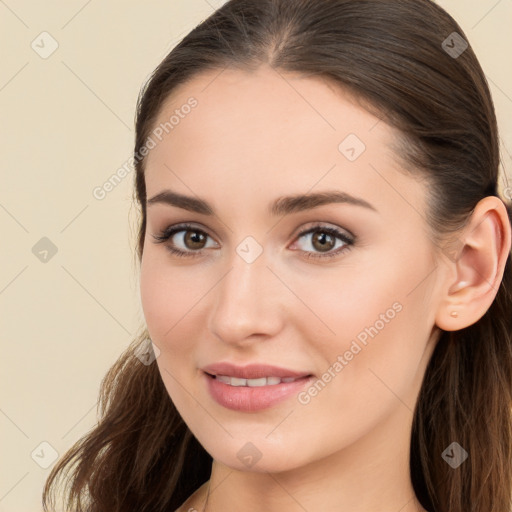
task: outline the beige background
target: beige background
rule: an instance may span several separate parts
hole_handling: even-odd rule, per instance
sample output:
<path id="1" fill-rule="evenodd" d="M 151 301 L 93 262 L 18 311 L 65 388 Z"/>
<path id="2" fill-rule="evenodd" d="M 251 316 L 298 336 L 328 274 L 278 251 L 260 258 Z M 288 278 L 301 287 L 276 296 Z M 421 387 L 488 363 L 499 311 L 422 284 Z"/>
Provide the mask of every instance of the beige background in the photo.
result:
<path id="1" fill-rule="evenodd" d="M 1 363 L 0 428 L 1 434 L 0 512 L 39 511 L 42 485 L 51 468 L 52 447 L 61 455 L 96 422 L 96 400 L 102 376 L 129 342 L 143 320 L 138 293 L 137 269 L 134 260 L 136 214 L 132 204 L 132 172 L 101 201 L 91 194 L 125 163 L 132 150 L 134 109 L 139 88 L 156 65 L 185 34 L 223 2 L 208 0 L 172 0 L 161 2 L 79 0 L 48 2 L 0 1 L 2 64 L 0 71 L 1 140 L 2 144 L 0 203 L 1 242 L 0 295 L 2 348 Z M 512 68 L 509 63 L 512 47 L 512 0 L 443 0 L 442 4 L 455 18 L 465 31 L 489 79 L 500 123 L 503 164 L 509 176 L 512 170 Z M 45 236 L 58 250 L 44 262 L 33 254 L 32 249 Z M 53 38 L 59 44 L 56 52 L 44 59 L 39 54 L 50 51 Z M 46 470 L 37 463 L 50 463 Z M 45 30 L 52 36 L 38 36 Z"/>

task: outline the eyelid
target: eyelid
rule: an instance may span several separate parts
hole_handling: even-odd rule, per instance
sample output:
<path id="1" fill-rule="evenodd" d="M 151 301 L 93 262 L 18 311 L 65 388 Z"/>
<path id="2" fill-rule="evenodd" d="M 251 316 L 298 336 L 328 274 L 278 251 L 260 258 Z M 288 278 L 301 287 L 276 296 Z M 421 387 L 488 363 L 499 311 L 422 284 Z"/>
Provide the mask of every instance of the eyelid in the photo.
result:
<path id="1" fill-rule="evenodd" d="M 207 229 L 200 225 L 195 223 L 184 222 L 170 225 L 161 231 L 159 235 L 152 234 L 152 237 L 160 241 L 165 241 L 171 236 L 181 231 L 197 231 L 202 232 L 214 240 L 214 237 L 209 233 Z"/>
<path id="2" fill-rule="evenodd" d="M 344 235 L 352 241 L 356 241 L 356 236 L 349 230 L 345 228 L 336 225 L 331 222 L 325 221 L 315 221 L 307 223 L 299 228 L 296 233 L 292 235 L 295 238 L 311 232 L 316 230 L 327 229 L 327 230 L 331 229 Z"/>

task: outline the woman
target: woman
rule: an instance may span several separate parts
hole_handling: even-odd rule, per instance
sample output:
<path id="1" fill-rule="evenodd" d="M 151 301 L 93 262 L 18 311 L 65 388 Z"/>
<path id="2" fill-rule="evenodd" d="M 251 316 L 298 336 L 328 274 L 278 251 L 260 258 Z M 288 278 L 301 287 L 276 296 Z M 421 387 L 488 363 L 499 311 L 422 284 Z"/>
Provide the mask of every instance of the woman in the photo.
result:
<path id="1" fill-rule="evenodd" d="M 187 35 L 155 70 L 138 100 L 135 143 L 136 195 L 141 211 L 138 247 L 142 307 L 147 325 L 106 376 L 101 389 L 101 421 L 52 470 L 43 493 L 47 511 L 57 480 L 72 464 L 66 510 L 111 511 L 302 511 L 503 512 L 511 510 L 512 483 L 510 409 L 512 385 L 511 211 L 498 191 L 499 148 L 495 113 L 484 74 L 462 30 L 448 14 L 429 0 L 231 0 Z"/>

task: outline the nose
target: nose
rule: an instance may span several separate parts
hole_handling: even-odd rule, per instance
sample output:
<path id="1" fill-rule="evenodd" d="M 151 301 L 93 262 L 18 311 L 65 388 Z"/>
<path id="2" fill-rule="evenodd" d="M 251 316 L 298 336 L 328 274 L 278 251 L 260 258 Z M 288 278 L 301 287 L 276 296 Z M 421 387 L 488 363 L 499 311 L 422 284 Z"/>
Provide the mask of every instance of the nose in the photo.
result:
<path id="1" fill-rule="evenodd" d="M 252 263 L 247 262 L 236 253 L 229 261 L 231 265 L 215 288 L 215 293 L 211 296 L 215 303 L 209 318 L 209 328 L 212 333 L 226 343 L 243 346 L 275 336 L 280 330 L 284 321 L 286 298 L 286 292 L 290 293 L 267 265 L 268 263 L 263 253 Z"/>

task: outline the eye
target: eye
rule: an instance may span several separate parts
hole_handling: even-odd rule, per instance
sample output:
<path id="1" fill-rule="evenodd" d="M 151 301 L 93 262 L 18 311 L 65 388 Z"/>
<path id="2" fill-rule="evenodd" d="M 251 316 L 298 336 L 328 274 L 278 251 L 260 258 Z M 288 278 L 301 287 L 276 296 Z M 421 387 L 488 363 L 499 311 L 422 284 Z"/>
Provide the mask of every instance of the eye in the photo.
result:
<path id="1" fill-rule="evenodd" d="M 316 225 L 303 231 L 297 236 L 297 240 L 304 238 L 310 238 L 302 247 L 301 251 L 305 253 L 305 258 L 327 258 L 336 256 L 350 249 L 355 241 L 355 237 L 339 230 L 331 226 L 320 225 Z M 171 242 L 165 246 L 171 253 L 179 257 L 187 257 L 191 258 L 201 256 L 204 249 L 219 246 L 216 242 L 209 246 L 206 243 L 210 237 L 206 232 L 191 224 L 181 224 L 179 225 L 171 226 L 161 232 L 157 235 L 152 235 L 157 243 Z"/>
<path id="2" fill-rule="evenodd" d="M 204 244 L 208 238 L 212 238 L 207 233 L 191 224 L 182 224 L 167 228 L 158 235 L 152 235 L 155 239 L 157 243 L 162 243 L 171 240 L 173 244 L 166 244 L 166 248 L 173 254 L 180 257 L 195 257 L 201 255 L 203 249 L 211 247 Z M 216 242 L 212 246 L 217 247 Z"/>
<path id="3" fill-rule="evenodd" d="M 305 258 L 325 258 L 334 257 L 350 249 L 355 241 L 355 237 L 330 226 L 320 225 L 316 225 L 302 232 L 297 237 L 298 241 L 302 238 L 308 238 L 307 242 L 303 244 L 301 250 L 306 253 Z M 309 251 L 311 248 L 315 251 L 320 251 L 316 253 Z"/>

